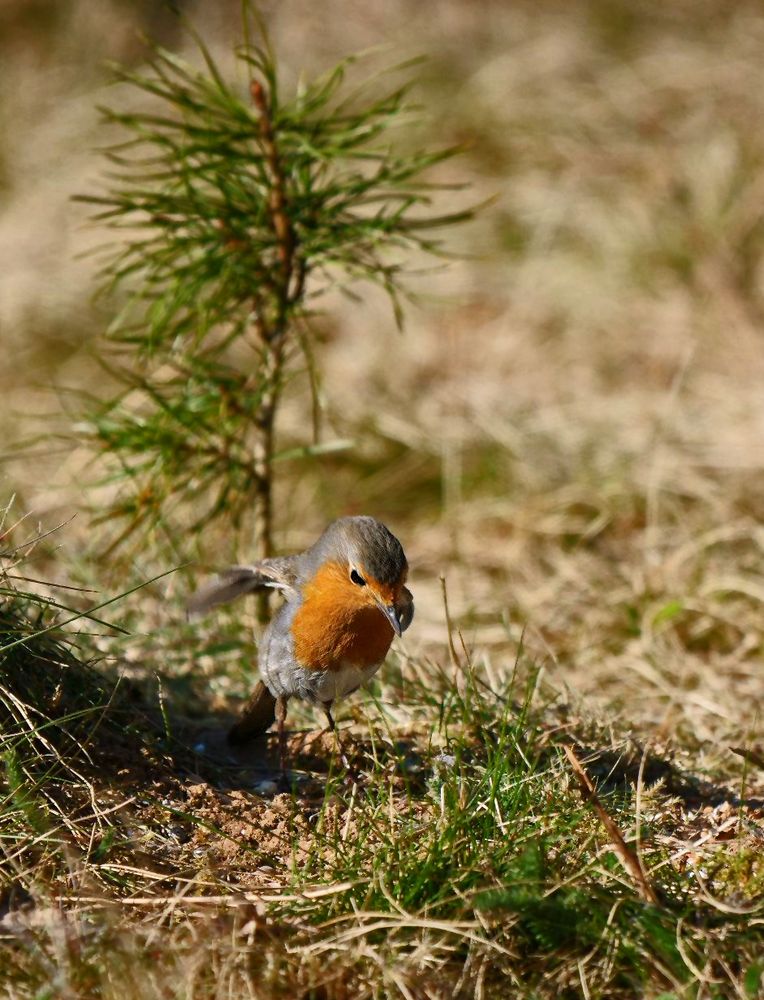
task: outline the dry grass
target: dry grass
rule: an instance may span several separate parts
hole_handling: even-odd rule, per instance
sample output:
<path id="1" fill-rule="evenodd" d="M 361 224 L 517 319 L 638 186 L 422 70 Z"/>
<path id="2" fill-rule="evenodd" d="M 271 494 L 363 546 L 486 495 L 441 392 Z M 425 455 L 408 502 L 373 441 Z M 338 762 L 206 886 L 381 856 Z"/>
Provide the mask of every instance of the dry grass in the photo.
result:
<path id="1" fill-rule="evenodd" d="M 763 811 L 760 782 L 733 788 L 701 781 L 650 749 L 552 703 L 533 668 L 486 660 L 480 668 L 454 649 L 452 666 L 415 659 L 391 664 L 371 706 L 352 701 L 343 713 L 343 740 L 355 777 L 338 768 L 331 738 L 298 729 L 290 740 L 293 792 L 276 795 L 275 740 L 234 754 L 221 742 L 226 717 L 219 711 L 196 716 L 181 673 L 168 668 L 157 697 L 141 669 L 111 690 L 108 671 L 93 672 L 29 616 L 30 603 L 15 601 L 2 619 L 0 723 L 4 784 L 0 813 L 3 853 L 0 940 L 5 962 L 2 983 L 8 997 L 326 997 L 554 996 L 560 994 L 611 997 L 756 995 L 763 881 L 759 845 Z M 598 787 L 595 811 L 578 794 L 579 760 Z M 151 638 L 150 649 L 172 654 L 170 631 Z M 197 647 L 195 677 L 203 674 L 209 651 Z"/>
<path id="2" fill-rule="evenodd" d="M 760 915 L 742 916 L 761 895 L 761 757 L 740 758 L 729 747 L 760 748 L 764 393 L 762 228 L 764 16 L 758 4 L 705 2 L 441 3 L 436 18 L 428 6 L 400 0 L 373 12 L 342 0 L 318 6 L 298 1 L 269 14 L 285 62 L 315 70 L 348 51 L 381 41 L 432 54 L 421 91 L 437 136 L 467 140 L 471 151 L 449 174 L 499 198 L 462 247 L 474 256 L 421 282 L 428 295 L 401 337 L 380 302 L 333 302 L 322 319 L 327 426 L 358 443 L 354 452 L 284 473 L 279 510 L 283 549 L 299 547 L 330 517 L 347 510 L 372 512 L 394 525 L 409 554 L 418 615 L 400 662 L 404 679 L 448 664 L 439 577 L 446 572 L 452 608 L 480 676 L 495 688 L 507 680 L 522 642 L 524 669 L 542 671 L 537 738 L 560 725 L 588 747 L 633 758 L 631 789 L 638 787 L 640 746 L 672 760 L 697 791 L 631 792 L 612 808 L 632 841 L 638 809 L 653 823 L 648 863 L 684 885 L 701 922 L 681 924 L 688 977 L 677 985 L 655 973 L 640 986 L 646 995 L 756 996 L 754 964 L 731 967 L 728 918 L 759 954 Z M 136 996 L 452 996 L 462 974 L 464 995 L 505 996 L 491 975 L 510 975 L 521 932 L 466 910 L 447 917 L 462 927 L 419 926 L 423 906 L 379 902 L 394 930 L 367 933 L 360 915 L 347 933 L 307 894 L 290 910 L 300 878 L 276 865 L 272 900 L 252 871 L 221 908 L 209 902 L 249 869 L 239 858 L 209 870 L 177 849 L 170 894 L 136 861 L 119 896 L 152 897 L 136 917 L 99 883 L 97 906 L 59 906 L 63 885 L 85 897 L 82 862 L 59 857 L 56 879 L 21 916 L 10 906 L 14 955 L 54 995 Z M 71 385 L 92 376 L 82 345 L 103 319 L 89 307 L 90 265 L 73 257 L 98 237 L 79 228 L 66 199 L 94 170 L 96 72 L 79 39 L 87 21 L 92 50 L 138 59 L 125 16 L 91 20 L 82 1 L 38 48 L 18 33 L 0 114 L 2 137 L 0 236 L 0 338 L 13 363 L 2 374 L 4 425 L 15 439 L 40 426 L 30 418 L 59 404 L 34 387 L 53 379 Z M 184 583 L 170 579 L 125 602 L 125 617 L 144 637 L 96 642 L 130 674 L 157 729 L 155 667 L 160 664 L 172 713 L 219 712 L 245 691 L 250 673 L 237 618 L 210 621 L 196 634 L 174 623 Z M 89 551 L 87 521 L 80 517 L 59 536 L 54 559 L 41 548 L 28 573 L 117 591 L 166 567 L 149 546 L 117 585 Z M 12 465 L 10 482 L 46 527 L 82 507 L 82 454 Z M 614 952 L 563 950 L 534 995 L 636 995 L 634 982 L 613 986 Z M 578 838 L 595 846 L 581 873 L 584 891 L 615 885 L 603 835 L 578 801 L 560 757 L 531 773 L 574 815 Z M 394 667 L 382 692 L 392 739 L 407 734 L 424 755 L 438 715 L 417 686 L 400 688 Z M 298 434 L 306 414 L 297 385 L 283 427 L 285 441 Z M 218 538 L 188 539 L 187 555 L 214 561 Z M 194 14 L 214 38 L 230 37 L 230 25 L 197 7 Z M 184 757 L 172 795 L 184 795 L 194 768 Z M 366 911 L 348 889 L 335 888 L 339 906 Z M 370 737 L 363 710 L 351 704 L 359 741 Z M 486 766 L 473 734 L 462 734 L 465 746 Z M 485 801 L 475 774 L 467 787 Z"/>

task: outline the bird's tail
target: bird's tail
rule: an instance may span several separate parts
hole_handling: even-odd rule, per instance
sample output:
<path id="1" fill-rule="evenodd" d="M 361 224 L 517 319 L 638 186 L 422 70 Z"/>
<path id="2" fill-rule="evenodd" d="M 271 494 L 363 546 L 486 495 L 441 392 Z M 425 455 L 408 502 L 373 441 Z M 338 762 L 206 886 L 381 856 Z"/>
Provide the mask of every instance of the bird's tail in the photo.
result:
<path id="1" fill-rule="evenodd" d="M 190 619 L 196 618 L 214 607 L 232 600 L 244 594 L 249 593 L 272 584 L 255 566 L 235 566 L 226 570 L 213 580 L 203 586 L 187 602 L 187 614 Z"/>
<path id="2" fill-rule="evenodd" d="M 265 733 L 275 720 L 275 698 L 265 686 L 263 682 L 259 681 L 245 707 L 239 720 L 231 729 L 228 734 L 228 742 L 233 745 L 243 744 Z"/>

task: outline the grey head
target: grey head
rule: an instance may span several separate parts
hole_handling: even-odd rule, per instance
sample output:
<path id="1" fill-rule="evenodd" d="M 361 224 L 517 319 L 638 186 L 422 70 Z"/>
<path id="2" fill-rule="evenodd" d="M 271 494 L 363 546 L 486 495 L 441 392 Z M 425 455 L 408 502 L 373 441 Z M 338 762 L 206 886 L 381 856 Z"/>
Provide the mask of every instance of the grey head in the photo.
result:
<path id="1" fill-rule="evenodd" d="M 408 565 L 401 543 L 382 523 L 370 516 L 354 516 L 337 519 L 329 525 L 309 552 L 312 569 L 328 558 L 346 559 L 349 567 L 360 573 L 366 573 L 378 584 L 385 588 L 395 589 L 403 584 L 408 569 Z"/>
<path id="2" fill-rule="evenodd" d="M 312 547 L 298 557 L 300 582 L 306 583 L 327 564 L 339 564 L 349 587 L 357 595 L 349 599 L 354 606 L 376 606 L 388 620 L 395 634 L 399 636 L 410 626 L 414 613 L 413 596 L 405 585 L 408 568 L 407 561 L 400 542 L 382 523 L 369 516 L 343 517 L 331 523 Z"/>

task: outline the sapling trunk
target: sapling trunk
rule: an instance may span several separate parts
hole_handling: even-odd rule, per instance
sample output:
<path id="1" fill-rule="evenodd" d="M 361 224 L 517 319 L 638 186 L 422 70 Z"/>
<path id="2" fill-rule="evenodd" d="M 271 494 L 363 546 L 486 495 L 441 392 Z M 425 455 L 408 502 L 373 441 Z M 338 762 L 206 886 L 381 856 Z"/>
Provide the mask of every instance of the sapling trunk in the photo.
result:
<path id="1" fill-rule="evenodd" d="M 255 421 L 256 432 L 253 452 L 253 466 L 255 478 L 255 509 L 254 520 L 255 550 L 259 559 L 273 555 L 273 462 L 276 418 L 282 381 L 285 345 L 290 332 L 289 325 L 292 304 L 302 297 L 302 287 L 291 288 L 297 242 L 289 216 L 283 168 L 273 129 L 268 98 L 264 87 L 257 79 L 250 83 L 250 92 L 259 116 L 259 124 L 269 181 L 268 214 L 276 245 L 278 266 L 273 276 L 272 302 L 269 309 L 258 294 L 254 300 L 255 328 L 261 351 L 261 397 Z M 258 618 L 262 623 L 268 619 L 269 594 L 265 592 L 258 597 Z"/>

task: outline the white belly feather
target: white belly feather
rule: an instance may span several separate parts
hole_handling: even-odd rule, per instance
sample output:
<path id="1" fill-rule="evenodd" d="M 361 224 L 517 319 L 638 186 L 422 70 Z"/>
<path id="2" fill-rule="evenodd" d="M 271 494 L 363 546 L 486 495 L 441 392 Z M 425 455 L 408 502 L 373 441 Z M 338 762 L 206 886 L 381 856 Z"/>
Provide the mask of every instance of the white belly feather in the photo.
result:
<path id="1" fill-rule="evenodd" d="M 316 701 L 324 703 L 330 703 L 342 698 L 351 693 L 364 684 L 376 673 L 381 664 L 379 663 L 364 668 L 344 663 L 338 670 L 318 672 L 318 677 L 311 678 L 312 682 L 311 687 Z"/>

